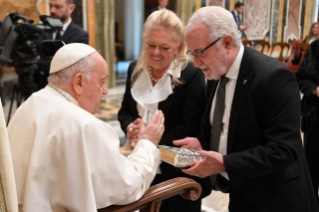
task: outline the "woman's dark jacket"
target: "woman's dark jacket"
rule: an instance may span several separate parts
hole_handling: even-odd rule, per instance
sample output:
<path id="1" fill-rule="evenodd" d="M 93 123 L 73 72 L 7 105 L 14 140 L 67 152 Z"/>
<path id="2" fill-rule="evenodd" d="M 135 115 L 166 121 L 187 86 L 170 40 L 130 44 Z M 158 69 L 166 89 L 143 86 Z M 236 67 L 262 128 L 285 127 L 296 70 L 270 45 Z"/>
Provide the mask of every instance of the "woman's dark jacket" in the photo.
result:
<path id="1" fill-rule="evenodd" d="M 181 73 L 181 77 L 179 78 L 183 83 L 177 86 L 172 84 L 173 92 L 167 99 L 158 103 L 158 109 L 162 111 L 165 117 L 165 130 L 159 144 L 162 145 L 174 146 L 172 142 L 178 139 L 182 139 L 186 137 L 195 137 L 199 134 L 201 118 L 205 108 L 205 79 L 201 70 L 194 67 L 192 62 L 189 62 L 185 69 Z M 121 125 L 122 130 L 126 133 L 127 126 L 137 118 L 138 118 L 137 103 L 133 98 L 131 94 L 131 87 L 132 83 L 131 78 L 132 73 L 136 65 L 136 61 L 133 61 L 129 66 L 125 92 L 122 103 L 122 106 L 118 114 L 118 119 Z M 210 182 L 206 179 L 202 179 L 185 174 L 179 170 L 172 166 L 162 162 L 160 166 L 162 174 L 161 174 L 166 180 L 182 176 L 192 178 L 202 184 L 203 190 L 203 196 L 207 196 L 210 192 L 210 186 L 205 183 Z"/>
<path id="2" fill-rule="evenodd" d="M 305 55 L 301 65 L 300 65 L 298 70 L 296 76 L 299 86 L 300 91 L 304 94 L 301 104 L 301 110 L 302 119 L 301 128 L 304 133 L 314 128 L 319 126 L 319 99 L 317 95 L 312 94 L 312 91 L 316 89 L 319 85 L 319 40 L 317 40 L 312 42 L 308 50 Z"/>

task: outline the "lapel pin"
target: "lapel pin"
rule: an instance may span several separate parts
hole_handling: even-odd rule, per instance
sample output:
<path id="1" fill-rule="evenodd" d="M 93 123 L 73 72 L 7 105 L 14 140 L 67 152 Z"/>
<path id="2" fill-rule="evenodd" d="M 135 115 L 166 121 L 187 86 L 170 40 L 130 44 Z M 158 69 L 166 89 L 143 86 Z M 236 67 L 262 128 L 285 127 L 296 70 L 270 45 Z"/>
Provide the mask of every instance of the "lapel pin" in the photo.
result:
<path id="1" fill-rule="evenodd" d="M 247 79 L 246 78 L 243 82 L 243 86 L 244 85 L 247 83 Z"/>

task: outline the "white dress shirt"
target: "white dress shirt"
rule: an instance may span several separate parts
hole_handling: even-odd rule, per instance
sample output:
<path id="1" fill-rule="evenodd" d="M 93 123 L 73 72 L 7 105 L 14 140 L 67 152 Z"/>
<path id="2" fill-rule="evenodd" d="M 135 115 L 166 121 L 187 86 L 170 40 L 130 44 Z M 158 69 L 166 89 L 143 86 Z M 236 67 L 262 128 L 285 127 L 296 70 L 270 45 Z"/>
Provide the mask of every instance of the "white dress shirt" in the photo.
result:
<path id="1" fill-rule="evenodd" d="M 219 150 L 217 151 L 223 155 L 227 155 L 227 141 L 228 135 L 229 121 L 232 103 L 238 75 L 244 51 L 244 47 L 241 43 L 239 51 L 236 58 L 231 67 L 225 76 L 230 79 L 229 80 L 225 87 L 225 108 L 223 117 L 222 121 L 223 123 L 223 127 L 222 131 L 220 135 Z M 213 121 L 213 117 L 216 99 L 216 94 L 213 99 L 212 104 L 210 115 L 210 124 L 212 125 Z M 227 173 L 225 172 L 219 173 L 227 179 L 229 179 Z M 219 83 L 216 90 L 217 91 L 219 87 Z"/>
<path id="2" fill-rule="evenodd" d="M 70 24 L 72 20 L 71 18 L 68 20 L 69 21 L 64 24 L 63 23 L 63 27 L 61 31 L 60 32 L 60 36 L 62 37 L 64 33 Z M 56 37 L 56 32 L 53 32 L 52 34 L 53 36 L 54 41 Z"/>
<path id="3" fill-rule="evenodd" d="M 158 10 L 165 10 L 166 8 L 167 7 L 163 7 L 163 8 L 159 6 L 158 5 Z"/>

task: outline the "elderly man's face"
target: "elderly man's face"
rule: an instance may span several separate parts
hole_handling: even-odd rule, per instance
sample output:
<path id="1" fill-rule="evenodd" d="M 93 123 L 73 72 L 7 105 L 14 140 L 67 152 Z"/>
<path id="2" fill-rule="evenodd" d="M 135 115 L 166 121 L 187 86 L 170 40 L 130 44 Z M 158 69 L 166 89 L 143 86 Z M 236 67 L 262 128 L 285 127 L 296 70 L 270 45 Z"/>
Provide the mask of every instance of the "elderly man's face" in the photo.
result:
<path id="1" fill-rule="evenodd" d="M 69 19 L 74 9 L 74 4 L 68 4 L 67 5 L 66 0 L 50 0 L 49 4 L 50 6 L 50 11 L 51 17 L 59 19 L 64 23 L 66 23 Z"/>
<path id="2" fill-rule="evenodd" d="M 217 44 L 213 45 L 203 52 L 204 57 L 194 56 L 194 66 L 201 68 L 203 72 L 209 80 L 213 79 L 218 80 L 222 76 L 226 74 L 228 70 L 228 62 L 226 49 L 224 48 L 222 43 L 218 49 Z M 198 52 L 202 51 L 213 42 L 208 40 L 208 28 L 204 25 L 201 24 L 190 31 L 186 34 L 186 41 L 188 49 L 191 53 Z M 223 38 L 219 39 L 223 42 Z"/>
<path id="3" fill-rule="evenodd" d="M 94 60 L 96 64 L 93 68 L 93 69 L 90 82 L 84 78 L 84 82 L 83 97 L 80 103 L 80 106 L 87 111 L 93 114 L 95 114 L 97 111 L 102 99 L 102 95 L 107 95 L 108 91 L 107 87 L 106 82 L 108 75 L 108 69 L 107 65 L 105 61 L 98 53 L 93 53 L 96 55 L 92 55 Z"/>

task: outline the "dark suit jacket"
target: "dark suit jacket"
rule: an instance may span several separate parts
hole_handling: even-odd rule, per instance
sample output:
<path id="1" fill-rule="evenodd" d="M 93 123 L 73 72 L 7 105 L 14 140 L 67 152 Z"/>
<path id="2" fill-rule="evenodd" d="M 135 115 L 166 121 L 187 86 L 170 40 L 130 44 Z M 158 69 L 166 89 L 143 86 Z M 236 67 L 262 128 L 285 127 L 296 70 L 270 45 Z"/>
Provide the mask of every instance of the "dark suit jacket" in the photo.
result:
<path id="1" fill-rule="evenodd" d="M 300 133 L 300 96 L 295 78 L 292 72 L 282 63 L 250 48 L 245 47 L 237 81 L 230 114 L 228 137 L 227 154 L 224 158 L 225 167 L 229 177 L 228 192 L 240 192 L 240 198 L 255 205 L 261 211 L 278 211 L 282 212 L 303 211 L 318 211 L 318 206 L 313 194 L 310 177 L 305 159 Z M 199 138 L 205 149 L 209 151 L 210 129 L 209 116 L 213 97 L 217 86 L 218 81 L 210 81 L 208 86 L 210 94 L 202 120 L 201 131 Z M 219 183 L 222 175 L 218 176 Z"/>
<path id="2" fill-rule="evenodd" d="M 162 111 L 165 117 L 165 130 L 163 135 L 159 144 L 164 145 L 173 146 L 172 141 L 178 139 L 182 139 L 188 136 L 195 136 L 199 133 L 200 127 L 200 122 L 205 106 L 205 82 L 203 73 L 200 69 L 194 68 L 193 63 L 190 62 L 187 66 L 181 73 L 181 80 L 185 83 L 174 87 L 173 92 L 167 99 L 159 103 L 158 109 Z M 131 95 L 131 76 L 137 62 L 132 62 L 129 68 L 125 93 L 123 99 L 122 106 L 118 114 L 118 118 L 121 124 L 122 130 L 126 133 L 126 127 L 138 117 L 137 104 Z M 191 177 L 176 169 L 172 166 L 162 162 L 160 166 L 162 172 L 161 177 L 167 180 L 176 177 L 184 176 Z M 207 196 L 210 192 L 207 179 L 201 179 L 197 178 L 193 178 L 202 183 L 203 189 L 203 196 Z"/>
<path id="3" fill-rule="evenodd" d="M 65 32 L 64 32 L 61 40 L 66 44 L 73 43 L 81 43 L 88 44 L 89 38 L 89 37 L 88 33 L 81 28 L 72 21 L 68 27 Z M 53 38 L 53 37 L 52 33 L 46 33 L 39 35 L 39 41 L 48 40 L 52 40 Z"/>
<path id="4" fill-rule="evenodd" d="M 158 7 L 154 7 L 156 8 L 151 8 L 150 10 L 150 14 L 152 14 L 154 12 L 159 10 Z"/>
<path id="5" fill-rule="evenodd" d="M 61 39 L 65 44 L 76 43 L 81 43 L 88 44 L 89 38 L 88 33 L 81 28 L 72 21 L 64 33 Z M 44 88 L 47 83 L 47 78 L 49 75 L 50 65 L 51 61 L 44 61 L 40 59 L 37 61 L 38 71 L 34 76 L 35 83 L 38 85 L 38 89 Z M 39 42 L 41 42 L 45 40 L 53 40 L 53 35 L 54 34 L 50 33 L 39 34 Z"/>

